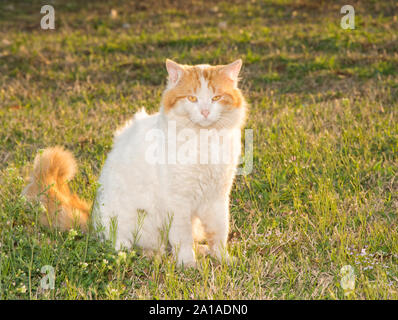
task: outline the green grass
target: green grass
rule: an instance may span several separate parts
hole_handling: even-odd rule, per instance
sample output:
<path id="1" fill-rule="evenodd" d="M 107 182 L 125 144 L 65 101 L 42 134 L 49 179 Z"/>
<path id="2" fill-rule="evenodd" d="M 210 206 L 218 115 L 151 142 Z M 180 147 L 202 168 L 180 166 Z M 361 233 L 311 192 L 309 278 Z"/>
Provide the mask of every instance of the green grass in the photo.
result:
<path id="1" fill-rule="evenodd" d="M 398 37 L 397 1 L 355 1 L 356 30 L 340 29 L 340 8 L 346 2 L 298 0 L 196 2 L 193 6 L 184 1 L 173 2 L 139 1 L 70 1 L 66 4 L 55 4 L 56 30 L 40 30 L 40 1 L 0 3 L 0 299 L 267 299 L 398 299 L 398 158 Z M 238 259 L 233 268 L 202 256 L 198 270 L 182 270 L 176 267 L 171 256 L 149 259 L 136 250 L 120 256 L 108 243 L 98 243 L 95 236 L 51 231 L 40 227 L 36 222 L 40 207 L 26 202 L 20 196 L 37 150 L 54 145 L 63 145 L 75 154 L 81 168 L 71 187 L 85 199 L 94 200 L 97 179 L 106 156 L 112 146 L 112 132 L 143 105 L 151 112 L 157 111 L 166 77 L 165 58 L 171 58 L 182 63 L 228 63 L 240 57 L 244 60 L 241 86 L 250 104 L 250 112 L 246 127 L 254 129 L 254 169 L 251 175 L 238 177 L 231 196 L 231 231 L 228 250 Z M 355 269 L 356 287 L 352 294 L 345 296 L 340 284 L 340 268 L 349 264 Z M 41 289 L 41 268 L 46 265 L 54 267 L 56 277 L 54 290 Z M 111 8 L 118 10 L 117 19 L 110 19 Z"/>

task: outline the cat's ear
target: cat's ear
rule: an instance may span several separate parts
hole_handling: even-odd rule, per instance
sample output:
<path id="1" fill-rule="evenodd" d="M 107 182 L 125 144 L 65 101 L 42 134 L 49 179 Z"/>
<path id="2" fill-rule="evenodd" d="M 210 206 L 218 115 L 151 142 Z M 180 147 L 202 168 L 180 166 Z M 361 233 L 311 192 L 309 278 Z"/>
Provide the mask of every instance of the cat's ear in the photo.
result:
<path id="1" fill-rule="evenodd" d="M 237 83 L 240 70 L 241 70 L 242 64 L 242 60 L 240 59 L 237 60 L 229 64 L 224 66 L 222 69 L 223 72 L 227 74 L 228 77 L 236 83 Z"/>
<path id="2" fill-rule="evenodd" d="M 184 70 L 182 66 L 175 62 L 169 59 L 166 59 L 166 67 L 169 77 L 169 84 L 174 85 L 177 83 L 183 73 Z"/>

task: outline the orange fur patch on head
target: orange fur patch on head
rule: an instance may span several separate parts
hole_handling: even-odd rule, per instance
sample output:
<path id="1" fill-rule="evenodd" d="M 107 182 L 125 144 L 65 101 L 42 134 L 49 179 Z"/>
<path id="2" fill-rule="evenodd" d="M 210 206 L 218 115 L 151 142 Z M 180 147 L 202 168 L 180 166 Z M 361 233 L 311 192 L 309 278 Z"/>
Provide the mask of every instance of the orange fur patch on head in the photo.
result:
<path id="1" fill-rule="evenodd" d="M 167 112 L 174 107 L 178 100 L 182 99 L 190 95 L 194 95 L 201 85 L 201 78 L 204 78 L 208 84 L 208 87 L 213 91 L 215 95 L 221 95 L 220 105 L 221 104 L 226 107 L 233 107 L 238 108 L 243 106 L 244 99 L 242 93 L 237 87 L 235 81 L 230 78 L 224 69 L 226 65 L 211 66 L 203 68 L 196 66 L 180 65 L 183 69 L 183 73 L 175 87 L 165 91 L 162 100 L 165 112 Z"/>
<path id="2" fill-rule="evenodd" d="M 226 107 L 234 107 L 238 108 L 243 106 L 243 96 L 240 90 L 236 87 L 235 83 L 224 71 L 225 66 L 222 65 L 210 67 L 204 70 L 203 73 L 204 78 L 207 80 L 209 86 L 217 96 L 218 95 L 222 96 L 220 103 Z"/>
<path id="3" fill-rule="evenodd" d="M 173 108 L 177 101 L 186 97 L 186 96 L 194 94 L 200 86 L 200 75 L 201 77 L 200 69 L 193 66 L 183 66 L 184 71 L 181 77 L 176 86 L 171 89 L 166 91 L 163 96 L 163 104 L 166 112 Z"/>

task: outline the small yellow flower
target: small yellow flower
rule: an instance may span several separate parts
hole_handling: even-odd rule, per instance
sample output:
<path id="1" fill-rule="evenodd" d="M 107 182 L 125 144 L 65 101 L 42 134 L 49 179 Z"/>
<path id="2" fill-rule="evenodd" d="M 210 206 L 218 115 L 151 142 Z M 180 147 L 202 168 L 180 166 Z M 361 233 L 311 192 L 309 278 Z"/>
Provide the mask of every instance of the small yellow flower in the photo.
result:
<path id="1" fill-rule="evenodd" d="M 73 240 L 78 234 L 76 230 L 72 229 L 71 229 L 68 234 L 68 239 Z"/>
<path id="2" fill-rule="evenodd" d="M 126 261 L 127 256 L 125 252 L 121 251 L 118 253 L 118 257 L 116 262 L 119 264 L 124 261 Z"/>

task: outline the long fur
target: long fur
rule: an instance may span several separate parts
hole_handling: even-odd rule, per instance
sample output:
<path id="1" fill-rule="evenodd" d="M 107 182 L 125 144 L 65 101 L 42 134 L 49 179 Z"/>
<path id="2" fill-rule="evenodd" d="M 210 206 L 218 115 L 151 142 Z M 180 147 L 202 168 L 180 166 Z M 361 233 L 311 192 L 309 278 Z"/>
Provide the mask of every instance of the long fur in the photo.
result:
<path id="1" fill-rule="evenodd" d="M 152 250 L 162 252 L 170 245 L 178 263 L 189 266 L 196 266 L 194 243 L 205 239 L 208 245 L 208 252 L 219 259 L 230 260 L 226 248 L 229 229 L 229 197 L 238 163 L 241 146 L 240 130 L 244 123 L 246 106 L 245 100 L 237 85 L 241 60 L 228 65 L 222 66 L 199 65 L 195 66 L 180 65 L 169 60 L 165 63 L 169 74 L 167 87 L 163 94 L 159 112 L 151 115 L 142 112 L 120 130 L 114 140 L 113 148 L 108 155 L 101 172 L 95 206 L 93 210 L 93 223 L 96 229 L 102 229 L 105 238 L 113 239 L 117 249 L 136 245 L 147 251 Z M 188 146 L 196 149 L 198 155 L 210 156 L 211 146 L 203 148 L 184 139 L 168 138 L 173 136 L 174 129 L 176 137 L 182 137 L 187 130 L 199 139 L 201 132 L 224 132 L 223 142 L 228 142 L 239 151 L 232 155 L 227 163 L 184 163 L 177 159 L 179 152 Z M 148 154 L 159 154 L 165 155 L 160 162 L 149 162 Z M 204 116 L 202 112 L 206 107 L 209 112 L 208 116 Z M 173 142 L 177 151 L 173 154 Z M 165 139 L 152 139 L 159 136 Z M 221 97 L 213 101 L 214 96 Z"/>
<path id="2" fill-rule="evenodd" d="M 75 176 L 77 168 L 76 162 L 73 156 L 69 151 L 57 146 L 57 147 L 48 148 L 41 152 L 35 156 L 33 174 L 32 172 L 30 184 L 24 189 L 23 194 L 28 198 L 32 200 L 36 199 L 40 201 L 46 210 L 39 218 L 41 224 L 50 227 L 56 227 L 63 231 L 79 226 L 82 231 L 87 231 L 87 223 L 90 209 L 90 205 L 75 194 L 71 193 L 67 182 Z"/>

